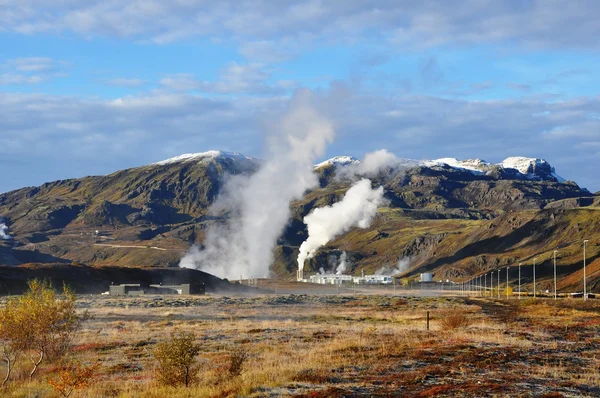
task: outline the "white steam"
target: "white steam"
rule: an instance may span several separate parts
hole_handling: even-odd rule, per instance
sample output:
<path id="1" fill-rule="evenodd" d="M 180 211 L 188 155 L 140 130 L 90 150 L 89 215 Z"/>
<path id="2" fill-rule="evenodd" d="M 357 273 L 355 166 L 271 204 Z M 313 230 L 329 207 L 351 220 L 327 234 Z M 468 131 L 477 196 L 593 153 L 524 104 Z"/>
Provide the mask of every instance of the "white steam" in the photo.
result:
<path id="1" fill-rule="evenodd" d="M 401 161 L 396 155 L 384 149 L 368 153 L 367 153 L 362 161 L 349 164 L 338 171 L 337 176 L 340 179 L 355 179 L 362 176 L 371 177 L 377 176 L 380 173 L 398 167 Z"/>
<path id="2" fill-rule="evenodd" d="M 194 246 L 181 261 L 179 266 L 187 268 L 197 268 L 221 277 L 236 279 L 241 276 L 264 277 L 269 276 L 269 268 L 273 261 L 273 250 L 290 217 L 290 202 L 300 199 L 306 191 L 318 186 L 318 178 L 314 173 L 313 165 L 316 159 L 323 155 L 327 144 L 334 139 L 334 131 L 332 123 L 320 113 L 313 104 L 313 95 L 308 89 L 295 94 L 286 113 L 277 125 L 276 132 L 269 137 L 267 155 L 259 170 L 249 177 L 233 177 L 226 182 L 222 193 L 214 206 L 213 211 L 228 211 L 229 217 L 225 224 L 211 226 L 207 231 L 203 251 Z"/>
<path id="3" fill-rule="evenodd" d="M 299 269 L 304 269 L 304 264 L 307 259 L 313 258 L 317 250 L 334 238 L 356 226 L 360 228 L 368 228 L 378 209 L 384 202 L 384 192 L 383 187 L 373 190 L 371 186 L 371 180 L 363 179 L 351 187 L 346 193 L 343 200 L 330 206 L 315 209 L 303 219 L 307 226 L 308 238 L 300 247 L 298 262 Z"/>
<path id="4" fill-rule="evenodd" d="M 9 229 L 7 225 L 3 223 L 0 223 L 0 239 L 4 240 L 8 240 L 12 238 L 11 237 L 9 233 Z"/>
<path id="5" fill-rule="evenodd" d="M 346 252 L 342 252 L 339 263 L 335 271 L 336 275 L 344 275 L 344 274 L 347 270 L 349 266 L 349 261 L 347 258 L 347 254 Z"/>
<path id="6" fill-rule="evenodd" d="M 409 256 L 399 259 L 399 260 L 395 267 L 383 267 L 379 269 L 375 272 L 375 275 L 383 275 L 390 276 L 402 273 L 408 270 L 410 266 L 412 260 Z"/>

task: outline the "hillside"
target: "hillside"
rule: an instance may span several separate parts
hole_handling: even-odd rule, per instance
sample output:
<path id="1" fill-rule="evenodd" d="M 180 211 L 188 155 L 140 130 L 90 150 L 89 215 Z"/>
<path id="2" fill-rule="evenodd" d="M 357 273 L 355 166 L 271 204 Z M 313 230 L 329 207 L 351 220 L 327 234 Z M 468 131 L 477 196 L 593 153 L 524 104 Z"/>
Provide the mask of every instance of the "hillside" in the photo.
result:
<path id="1" fill-rule="evenodd" d="M 539 159 L 510 158 L 499 164 L 490 164 L 480 160 L 441 159 L 434 161 L 405 161 L 399 166 L 385 167 L 369 175 L 374 184 L 385 186 L 388 205 L 380 210 L 371 227 L 365 230 L 355 229 L 331 242 L 307 266 L 309 270 L 327 269 L 345 250 L 351 262 L 351 272 L 376 271 L 384 267 L 392 270 L 400 259 L 408 265 L 405 275 L 415 275 L 426 270 L 434 272 L 436 278 L 454 279 L 529 260 L 535 256 L 543 263 L 540 274 L 543 279 L 548 259 L 554 248 L 560 248 L 560 274 L 565 278 L 579 269 L 581 240 L 589 239 L 589 262 L 598 256 L 600 237 L 600 199 L 572 182 L 563 180 L 547 162 Z M 0 220 L 8 226 L 11 239 L 0 241 L 0 264 L 11 266 L 27 263 L 78 263 L 95 266 L 174 267 L 192 243 L 201 243 L 208 225 L 222 220 L 227 214 L 210 214 L 209 208 L 215 201 L 228 175 L 254 173 L 261 161 L 238 154 L 211 151 L 204 153 L 187 155 L 146 166 L 116 172 L 110 175 L 60 181 L 0 194 Z M 342 178 L 346 169 L 361 163 L 349 157 L 338 157 L 315 166 L 321 185 L 291 206 L 293 216 L 275 251 L 276 261 L 272 268 L 275 275 L 290 278 L 295 270 L 298 247 L 307 236 L 302 218 L 314 208 L 334 203 L 343 196 L 352 181 Z"/>
<path id="2" fill-rule="evenodd" d="M 108 291 L 110 285 L 116 281 L 120 283 L 136 283 L 144 285 L 159 284 L 175 284 L 192 283 L 204 286 L 206 291 L 211 293 L 220 292 L 244 294 L 249 292 L 256 293 L 255 289 L 235 283 L 230 283 L 201 271 L 176 268 L 154 268 L 148 269 L 119 267 L 115 266 L 107 267 L 87 267 L 82 265 L 60 264 L 27 264 L 17 267 L 0 266 L 0 294 L 19 294 L 27 289 L 27 281 L 35 278 L 49 281 L 58 290 L 62 289 L 64 282 L 78 294 L 98 294 Z"/>

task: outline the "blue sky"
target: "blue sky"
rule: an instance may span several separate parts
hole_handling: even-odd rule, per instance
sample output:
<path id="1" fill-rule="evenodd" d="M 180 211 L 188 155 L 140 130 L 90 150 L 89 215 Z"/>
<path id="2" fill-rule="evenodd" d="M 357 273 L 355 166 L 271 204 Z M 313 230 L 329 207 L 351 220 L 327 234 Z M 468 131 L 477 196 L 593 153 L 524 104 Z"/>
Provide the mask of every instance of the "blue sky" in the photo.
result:
<path id="1" fill-rule="evenodd" d="M 497 163 L 510 155 L 547 158 L 560 175 L 594 191 L 600 190 L 600 181 L 596 172 L 600 159 L 600 78 L 595 70 L 600 63 L 599 23 L 600 3 L 590 1 L 470 0 L 457 5 L 443 0 L 413 1 L 208 1 L 178 0 L 172 2 L 144 1 L 23 0 L 7 2 L 0 11 L 0 155 L 0 192 L 63 178 L 109 173 L 118 169 L 145 164 L 184 153 L 220 149 L 260 156 L 264 141 L 261 127 L 274 109 L 282 108 L 297 88 L 309 87 L 331 103 L 330 112 L 337 125 L 337 137 L 326 154 L 362 156 L 367 151 L 385 148 L 402 157 L 422 159 L 445 157 L 480 158 Z"/>

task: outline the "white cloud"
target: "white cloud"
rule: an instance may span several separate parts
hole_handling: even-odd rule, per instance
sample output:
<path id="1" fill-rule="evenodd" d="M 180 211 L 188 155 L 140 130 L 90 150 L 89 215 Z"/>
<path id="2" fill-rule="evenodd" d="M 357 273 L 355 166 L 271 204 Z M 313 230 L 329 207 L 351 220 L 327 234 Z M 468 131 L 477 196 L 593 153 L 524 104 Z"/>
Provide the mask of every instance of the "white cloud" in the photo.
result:
<path id="1" fill-rule="evenodd" d="M 12 73 L 4 73 L 0 75 L 0 85 L 10 85 L 33 84 L 37 84 L 42 82 L 45 80 L 42 76 L 34 75 L 28 75 Z"/>
<path id="2" fill-rule="evenodd" d="M 0 168 L 12 171 L 10 179 L 0 180 L 0 191 L 55 179 L 92 174 L 104 174 L 122 168 L 145 164 L 184 153 L 217 149 L 236 151 L 255 156 L 261 155 L 259 125 L 276 109 L 280 109 L 287 100 L 287 96 L 223 96 L 218 99 L 175 92 L 156 92 L 151 94 L 105 100 L 35 94 L 0 93 L 0 108 L 4 111 L 0 123 L 0 146 L 4 155 L 0 158 Z M 583 97 L 571 100 L 548 103 L 540 100 L 474 101 L 453 100 L 415 96 L 375 97 L 363 92 L 353 92 L 342 86 L 335 86 L 330 90 L 335 99 L 319 106 L 336 107 L 326 110 L 334 116 L 339 136 L 326 155 L 352 155 L 360 158 L 367 152 L 384 148 L 402 158 L 428 159 L 445 157 L 468 158 L 483 158 L 493 163 L 510 156 L 544 157 L 556 168 L 559 174 L 593 190 L 600 190 L 596 168 L 600 158 L 598 149 L 600 122 L 595 116 L 600 108 L 600 98 Z M 21 167 L 22 160 L 27 159 L 28 167 Z"/>
<path id="3" fill-rule="evenodd" d="M 0 74 L 0 85 L 12 85 L 37 84 L 60 76 L 63 74 L 62 70 L 68 66 L 67 62 L 54 60 L 46 57 L 30 57 L 26 58 L 16 58 L 7 60 L 1 65 L 1 69 L 6 72 Z"/>
<path id="4" fill-rule="evenodd" d="M 293 41 L 284 44 L 271 40 L 259 40 L 257 41 L 244 42 L 240 46 L 239 52 L 248 59 L 256 60 L 260 62 L 274 63 L 287 60 L 297 54 L 299 50 Z"/>
<path id="5" fill-rule="evenodd" d="M 47 0 L 22 0 L 5 4 L 0 12 L 0 25 L 4 30 L 29 34 L 43 32 L 71 32 L 84 36 L 102 36 L 148 40 L 162 43 L 200 36 L 222 40 L 234 40 L 242 44 L 242 52 L 248 55 L 255 55 L 264 61 L 285 57 L 289 43 L 353 41 L 365 34 L 374 32 L 382 38 L 402 47 L 430 47 L 448 43 L 459 44 L 475 44 L 506 41 L 515 42 L 527 47 L 548 48 L 572 47 L 598 49 L 598 37 L 600 29 L 596 16 L 600 13 L 600 2 L 570 2 L 567 8 L 561 0 L 505 1 L 485 0 L 465 0 L 459 6 L 446 0 L 404 1 L 348 0 L 339 2 L 314 0 L 277 2 L 269 0 L 173 1 L 166 5 L 157 1 L 136 0 L 127 2 L 112 0 L 103 1 L 69 0 L 59 2 Z"/>
<path id="6" fill-rule="evenodd" d="M 31 57 L 27 58 L 17 58 L 6 61 L 6 66 L 13 67 L 16 71 L 23 72 L 39 72 L 53 70 L 55 67 L 55 61 L 50 58 L 46 57 Z"/>
<path id="7" fill-rule="evenodd" d="M 177 91 L 187 91 L 196 90 L 200 88 L 202 84 L 193 74 L 183 73 L 178 74 L 172 74 L 161 79 L 160 82 L 161 85 L 166 88 Z"/>
<path id="8" fill-rule="evenodd" d="M 143 85 L 147 83 L 144 80 L 132 78 L 116 78 L 107 80 L 106 81 L 109 85 L 127 87 L 138 87 Z"/>
<path id="9" fill-rule="evenodd" d="M 160 80 L 160 85 L 164 88 L 171 90 L 184 92 L 189 91 L 197 91 L 206 93 L 225 94 L 237 94 L 242 93 L 258 95 L 273 94 L 283 93 L 292 89 L 296 88 L 296 83 L 292 81 L 286 80 L 278 81 L 273 84 L 269 83 L 270 72 L 263 64 L 241 64 L 233 62 L 220 71 L 218 79 L 214 81 L 202 81 L 192 74 L 184 73 L 168 75 Z"/>

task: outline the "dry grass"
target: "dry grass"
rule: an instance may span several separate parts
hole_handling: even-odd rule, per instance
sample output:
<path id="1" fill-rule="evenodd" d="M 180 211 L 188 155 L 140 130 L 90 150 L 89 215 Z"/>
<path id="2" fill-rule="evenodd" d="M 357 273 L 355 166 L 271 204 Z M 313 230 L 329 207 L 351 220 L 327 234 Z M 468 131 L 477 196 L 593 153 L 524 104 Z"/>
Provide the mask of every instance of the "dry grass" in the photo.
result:
<path id="1" fill-rule="evenodd" d="M 444 315 L 439 322 L 442 330 L 451 331 L 459 329 L 464 329 L 468 327 L 472 324 L 472 314 L 470 314 L 456 310 L 454 310 Z"/>
<path id="2" fill-rule="evenodd" d="M 600 353 L 600 313 L 590 303 L 580 308 L 573 302 L 555 303 L 551 301 L 508 305 L 481 299 L 468 302 L 462 299 L 379 296 L 282 296 L 260 298 L 204 298 L 187 307 L 171 307 L 146 298 L 114 300 L 87 299 L 81 300 L 94 316 L 79 335 L 73 359 L 88 364 L 101 364 L 97 381 L 86 389 L 76 392 L 74 397 L 231 397 L 296 396 L 300 397 L 351 396 L 498 396 L 521 393 L 523 389 L 565 396 L 598 395 L 596 388 L 600 383 L 600 364 L 596 359 Z M 198 382 L 189 388 L 160 387 L 156 382 L 155 364 L 151 354 L 156 344 L 168 338 L 174 329 L 196 334 L 200 346 Z M 47 364 L 37 380 L 27 381 L 25 368 L 15 370 L 16 380 L 0 395 L 4 397 L 57 396 L 45 382 L 54 365 Z M 432 331 L 426 331 L 426 311 L 433 313 Z M 504 322 L 501 312 L 511 310 L 511 322 Z M 154 307 L 142 308 L 152 302 Z"/>

